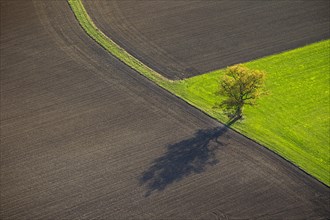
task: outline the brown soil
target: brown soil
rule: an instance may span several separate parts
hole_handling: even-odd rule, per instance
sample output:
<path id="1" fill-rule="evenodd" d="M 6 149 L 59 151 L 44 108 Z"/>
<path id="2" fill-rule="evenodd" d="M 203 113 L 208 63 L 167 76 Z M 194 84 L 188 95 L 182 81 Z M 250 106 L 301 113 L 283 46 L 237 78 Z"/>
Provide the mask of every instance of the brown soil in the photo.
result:
<path id="1" fill-rule="evenodd" d="M 114 0 L 110 1 L 98 0 L 93 1 L 85 0 L 84 4 L 96 25 L 115 41 L 139 59 L 167 77 L 173 79 L 183 78 L 226 67 L 230 65 L 245 62 L 276 53 L 306 45 L 330 37 L 330 1 L 326 0 L 300 1 L 262 1 L 258 0 L 212 1 L 199 1 L 177 0 L 168 1 L 140 0 Z"/>
<path id="2" fill-rule="evenodd" d="M 9 1 L 1 1 L 1 72 L 1 210 L 0 219 L 235 219 L 323 219 L 329 217 L 329 188 L 261 146 L 230 130 L 152 83 L 110 55 L 86 35 L 75 19 L 66 1 Z"/>

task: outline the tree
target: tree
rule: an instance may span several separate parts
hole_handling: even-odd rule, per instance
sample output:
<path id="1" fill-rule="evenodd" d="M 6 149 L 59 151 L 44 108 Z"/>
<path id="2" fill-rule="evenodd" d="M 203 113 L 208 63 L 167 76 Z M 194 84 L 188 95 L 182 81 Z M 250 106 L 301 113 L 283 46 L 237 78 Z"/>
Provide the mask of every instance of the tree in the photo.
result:
<path id="1" fill-rule="evenodd" d="M 261 71 L 257 70 L 252 70 L 248 68 L 241 64 L 239 64 L 227 68 L 226 72 L 222 79 L 220 83 L 220 89 L 219 94 L 226 98 L 221 102 L 220 107 L 224 108 L 225 112 L 229 118 L 233 119 L 237 119 L 242 118 L 242 114 L 244 105 L 254 105 L 257 98 L 264 93 L 263 89 L 265 77 L 265 73 Z"/>

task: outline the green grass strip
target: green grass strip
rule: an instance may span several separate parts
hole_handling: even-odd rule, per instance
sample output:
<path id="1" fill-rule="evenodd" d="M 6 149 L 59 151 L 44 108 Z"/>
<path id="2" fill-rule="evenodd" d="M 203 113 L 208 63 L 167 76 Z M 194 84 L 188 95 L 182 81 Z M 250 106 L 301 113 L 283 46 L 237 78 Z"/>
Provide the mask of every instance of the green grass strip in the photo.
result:
<path id="1" fill-rule="evenodd" d="M 330 182 L 330 136 L 329 81 L 330 63 L 329 59 L 330 47 L 330 40 L 328 40 L 290 51 L 256 60 L 245 64 L 250 68 L 264 70 L 267 74 L 266 87 L 270 94 L 261 98 L 255 107 L 246 107 L 244 111 L 245 120 L 237 122 L 233 125 L 234 129 L 255 140 L 294 163 L 301 168 L 329 186 Z M 225 70 L 218 70 L 184 80 L 174 81 L 170 80 L 153 70 L 131 55 L 105 35 L 102 31 L 97 28 L 89 16 L 80 0 L 67 0 L 80 24 L 91 37 L 108 51 L 129 66 L 167 90 L 180 97 L 195 107 L 200 109 L 212 117 L 222 122 L 228 121 L 221 110 L 214 107 L 222 100 L 217 94 L 218 84 Z"/>
<path id="2" fill-rule="evenodd" d="M 108 51 L 126 64 L 132 68 L 158 84 L 163 86 L 164 83 L 168 83 L 173 82 L 147 66 L 137 59 L 131 55 L 108 37 L 100 30 L 96 26 L 90 17 L 85 9 L 81 0 L 68 0 L 69 3 L 76 17 L 80 24 L 90 37 L 91 37 L 98 43 Z"/>

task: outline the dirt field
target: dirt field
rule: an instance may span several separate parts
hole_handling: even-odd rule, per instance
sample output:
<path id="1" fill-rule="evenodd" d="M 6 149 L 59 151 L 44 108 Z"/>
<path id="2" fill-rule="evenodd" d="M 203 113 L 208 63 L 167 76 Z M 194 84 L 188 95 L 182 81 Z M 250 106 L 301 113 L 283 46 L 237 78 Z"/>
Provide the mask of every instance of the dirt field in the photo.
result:
<path id="1" fill-rule="evenodd" d="M 330 189 L 264 148 L 230 130 L 225 129 L 218 123 L 152 83 L 111 56 L 85 34 L 76 21 L 66 1 L 9 1 L 1 1 L 1 199 L 1 219 L 194 219 L 325 219 L 330 216 L 329 199 Z"/>
<path id="2" fill-rule="evenodd" d="M 316 0 L 310 1 L 244 1 L 191 1 L 183 0 L 179 1 L 121 0 L 106 1 L 100 0 L 91 1 L 85 0 L 84 4 L 92 18 L 100 29 L 136 57 L 164 75 L 173 79 L 188 77 L 213 70 L 222 68 L 226 66 L 251 60 L 298 47 L 330 37 L 329 27 L 330 23 L 330 1 L 326 0 L 320 1 Z"/>

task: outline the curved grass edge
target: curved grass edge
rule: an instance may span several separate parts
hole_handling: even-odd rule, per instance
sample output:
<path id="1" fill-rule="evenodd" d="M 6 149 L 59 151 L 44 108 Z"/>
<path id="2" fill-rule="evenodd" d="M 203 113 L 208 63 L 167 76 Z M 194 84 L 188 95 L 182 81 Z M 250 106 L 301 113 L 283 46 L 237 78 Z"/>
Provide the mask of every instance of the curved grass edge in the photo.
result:
<path id="1" fill-rule="evenodd" d="M 163 87 L 167 83 L 174 82 L 171 80 L 166 78 L 146 65 L 136 58 L 134 57 L 108 37 L 100 30 L 98 28 L 94 23 L 88 14 L 81 0 L 67 0 L 76 18 L 82 27 L 92 39 L 93 39 L 105 49 L 127 65 L 141 74 Z"/>
<path id="2" fill-rule="evenodd" d="M 163 76 L 143 63 L 141 61 L 134 57 L 104 34 L 94 23 L 88 14 L 81 0 L 67 0 L 75 16 L 79 23 L 89 36 L 97 42 L 101 46 L 117 58 L 136 71 L 147 78 L 186 102 L 190 105 L 198 109 L 205 114 L 218 121 L 223 123 L 227 120 L 223 115 L 218 112 L 203 107 L 203 103 L 195 102 L 190 99 L 182 87 L 185 80 L 171 80 Z M 291 158 L 274 149 L 261 140 L 250 135 L 238 127 L 236 126 L 231 129 L 237 132 L 251 140 L 263 146 L 301 170 L 305 173 L 315 178 L 328 187 L 330 182 L 310 172 L 306 172 L 307 170 L 292 161 Z M 224 70 L 215 70 L 208 73 L 212 73 Z M 275 54 L 270 56 L 277 55 Z"/>

